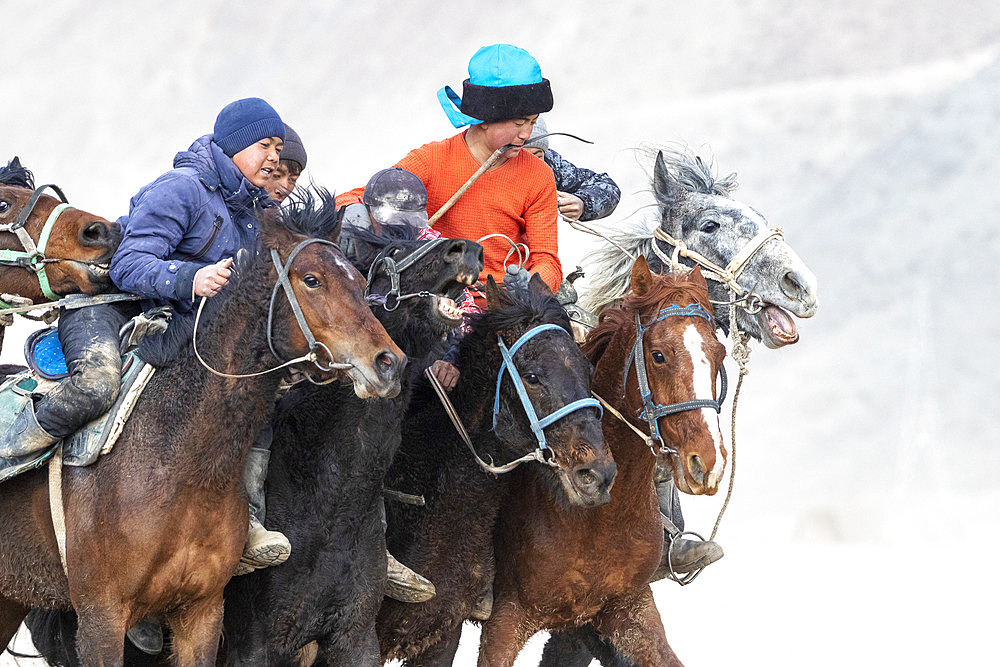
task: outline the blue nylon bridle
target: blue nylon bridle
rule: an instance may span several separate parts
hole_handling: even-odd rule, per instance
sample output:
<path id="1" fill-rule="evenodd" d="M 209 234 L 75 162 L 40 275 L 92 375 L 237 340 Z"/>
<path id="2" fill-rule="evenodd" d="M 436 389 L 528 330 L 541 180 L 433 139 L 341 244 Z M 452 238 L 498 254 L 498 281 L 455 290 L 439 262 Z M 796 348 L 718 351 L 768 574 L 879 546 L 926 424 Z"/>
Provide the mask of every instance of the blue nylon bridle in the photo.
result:
<path id="1" fill-rule="evenodd" d="M 637 416 L 644 418 L 649 426 L 651 439 L 647 442 L 659 441 L 659 452 L 652 450 L 655 456 L 663 453 L 677 454 L 677 450 L 666 445 L 660 433 L 658 422 L 661 417 L 685 411 L 706 408 L 712 409 L 720 414 L 727 390 L 727 378 L 724 366 L 720 365 L 721 383 L 720 397 L 716 400 L 697 399 L 665 405 L 653 404 L 651 388 L 649 386 L 642 341 L 644 334 L 656 323 L 670 317 L 702 317 L 711 324 L 711 316 L 700 304 L 694 303 L 687 306 L 674 305 L 663 308 L 647 325 L 643 326 L 639 314 L 635 314 L 636 337 L 632 351 L 626 363 L 624 376 L 626 382 L 630 366 L 635 365 L 643 407 L 637 411 Z"/>
<path id="2" fill-rule="evenodd" d="M 561 332 L 566 335 L 570 335 L 566 330 L 556 324 L 543 324 L 528 330 L 508 349 L 501 336 L 497 336 L 498 344 L 503 360 L 498 373 L 493 413 L 493 423 L 492 430 L 496 429 L 499 413 L 501 384 L 505 371 L 509 374 L 529 421 L 531 429 L 538 443 L 537 453 L 540 461 L 551 462 L 554 458 L 552 450 L 548 448 L 543 429 L 563 417 L 577 410 L 592 407 L 598 408 L 600 416 L 603 416 L 603 408 L 595 398 L 582 398 L 565 405 L 543 418 L 539 419 L 528 396 L 522 380 L 513 360 L 513 356 L 528 340 L 541 333 L 552 330 Z"/>

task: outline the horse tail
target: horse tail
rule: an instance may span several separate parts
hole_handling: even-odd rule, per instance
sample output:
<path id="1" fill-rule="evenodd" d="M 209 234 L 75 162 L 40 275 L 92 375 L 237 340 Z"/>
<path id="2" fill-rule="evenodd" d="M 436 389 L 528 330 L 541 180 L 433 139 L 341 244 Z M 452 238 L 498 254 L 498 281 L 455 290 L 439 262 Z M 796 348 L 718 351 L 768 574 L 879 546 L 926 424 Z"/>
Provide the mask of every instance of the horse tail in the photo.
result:
<path id="1" fill-rule="evenodd" d="M 583 258 L 582 263 L 588 267 L 588 274 L 593 277 L 588 288 L 581 298 L 581 305 L 589 311 L 597 315 L 628 292 L 633 261 L 632 257 L 647 256 L 652 252 L 653 233 L 659 221 L 655 220 L 645 220 L 629 229 L 609 232 L 616 244 L 608 243 L 589 253 Z M 623 249 L 629 251 L 630 255 L 625 253 Z"/>
<path id="2" fill-rule="evenodd" d="M 46 609 L 32 609 L 25 618 L 24 623 L 29 629 L 34 646 L 48 664 L 57 667 L 80 667 L 80 663 L 76 650 L 77 618 L 75 612 Z"/>

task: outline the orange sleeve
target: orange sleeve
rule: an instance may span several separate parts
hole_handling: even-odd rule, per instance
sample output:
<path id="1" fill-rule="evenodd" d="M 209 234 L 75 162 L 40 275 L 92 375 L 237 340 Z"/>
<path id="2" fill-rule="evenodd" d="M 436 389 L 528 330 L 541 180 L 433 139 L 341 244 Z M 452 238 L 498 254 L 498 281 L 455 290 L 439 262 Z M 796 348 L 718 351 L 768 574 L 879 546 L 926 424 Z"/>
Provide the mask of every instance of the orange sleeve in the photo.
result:
<path id="1" fill-rule="evenodd" d="M 360 187 L 342 193 L 336 196 L 335 200 L 336 206 L 338 209 L 351 204 L 362 202 L 364 187 Z"/>
<path id="2" fill-rule="evenodd" d="M 531 251 L 526 267 L 529 273 L 538 272 L 555 294 L 563 280 L 562 266 L 558 256 L 557 202 L 554 178 L 549 178 L 541 189 L 534 201 L 530 202 L 524 216 L 524 240 Z"/>

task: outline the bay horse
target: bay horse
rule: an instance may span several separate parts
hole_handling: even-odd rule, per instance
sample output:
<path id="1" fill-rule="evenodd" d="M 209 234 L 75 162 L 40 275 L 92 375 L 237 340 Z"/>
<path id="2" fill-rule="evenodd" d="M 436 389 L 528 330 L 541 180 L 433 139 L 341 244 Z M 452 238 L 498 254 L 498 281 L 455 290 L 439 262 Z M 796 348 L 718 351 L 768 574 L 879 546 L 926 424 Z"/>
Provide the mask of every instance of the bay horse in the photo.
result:
<path id="1" fill-rule="evenodd" d="M 173 636 L 173 662 L 178 665 L 214 665 L 223 615 L 223 589 L 238 563 L 246 537 L 248 509 L 242 478 L 248 451 L 259 429 L 271 415 L 280 374 L 268 373 L 236 378 L 275 367 L 275 358 L 300 360 L 295 367 L 321 378 L 345 372 L 359 396 L 393 396 L 399 392 L 405 357 L 372 315 L 363 296 L 365 278 L 350 266 L 334 243 L 339 227 L 323 230 L 324 238 L 311 237 L 284 227 L 270 208 L 261 222 L 262 254 L 238 260 L 229 298 L 209 300 L 218 313 L 198 334 L 200 359 L 192 349 L 151 377 L 114 449 L 90 467 L 66 469 L 62 493 L 65 505 L 67 574 L 62 567 L 51 522 L 45 473 L 33 470 L 0 486 L 0 641 L 6 646 L 30 606 L 76 610 L 78 617 L 77 654 L 84 665 L 122 665 L 125 630 L 147 616 L 162 617 Z"/>
<path id="2" fill-rule="evenodd" d="M 632 272 L 631 291 L 620 307 L 606 309 L 598 326 L 591 331 L 582 349 L 595 367 L 592 389 L 616 410 L 605 412 L 601 427 L 619 470 L 610 503 L 590 509 L 567 507 L 533 468 L 515 471 L 512 482 L 518 489 L 501 507 L 495 540 L 496 571 L 493 612 L 482 631 L 479 666 L 511 666 L 527 639 L 540 630 L 578 627 L 587 623 L 640 665 L 681 665 L 667 641 L 648 582 L 660 563 L 664 541 L 653 477 L 658 453 L 667 451 L 674 471 L 682 471 L 679 486 L 691 494 L 715 494 L 727 459 L 718 420 L 720 387 L 716 383 L 726 351 L 715 335 L 706 283 L 698 268 L 678 274 L 652 275 L 644 258 L 639 257 Z"/>
<path id="3" fill-rule="evenodd" d="M 4 167 L 0 167 L 0 283 L 0 292 L 18 295 L 38 303 L 57 300 L 61 296 L 76 293 L 95 295 L 112 287 L 108 272 L 110 260 L 121 240 L 120 226 L 101 217 L 66 205 L 60 189 L 46 184 L 36 189 L 31 172 L 21 165 L 16 156 Z M 15 230 L 19 226 L 26 232 L 36 253 L 31 253 Z M 44 193 L 46 188 L 53 188 L 60 199 Z"/>
<path id="4" fill-rule="evenodd" d="M 716 326 L 731 336 L 731 324 L 735 319 L 736 329 L 774 350 L 797 342 L 800 336 L 793 317 L 810 318 L 818 311 L 817 278 L 784 238 L 756 209 L 734 198 L 737 182 L 735 172 L 718 178 L 711 163 L 681 145 L 658 150 L 653 158 L 651 181 L 656 213 L 631 228 L 624 225 L 608 233 L 614 242 L 606 244 L 583 259 L 592 280 L 580 303 L 596 315 L 617 302 L 628 289 L 634 257 L 644 256 L 655 273 L 670 270 L 672 255 L 680 242 L 708 265 L 738 273 L 734 279 L 744 294 L 735 299 L 733 291 L 716 271 L 706 270 Z M 543 667 L 585 667 L 596 654 L 606 666 L 626 664 L 609 643 L 600 639 L 592 629 L 584 628 L 567 632 L 555 632 L 547 643 L 542 662 Z M 678 261 L 684 266 L 695 266 L 695 260 L 678 251 Z"/>
<path id="5" fill-rule="evenodd" d="M 415 240 L 418 229 L 405 225 L 381 225 L 379 235 L 347 227 L 356 268 L 370 276 L 369 291 L 377 299 L 371 309 L 410 360 L 402 391 L 393 399 L 361 400 L 343 385 L 310 386 L 301 382 L 282 398 L 277 409 L 267 486 L 267 525 L 284 533 L 292 544 L 292 554 L 284 564 L 232 579 L 225 590 L 225 647 L 228 665 L 295 665 L 296 653 L 310 642 L 318 642 L 318 665 L 381 665 L 374 624 L 386 582 L 386 554 L 382 504 L 383 479 L 400 443 L 403 417 L 409 404 L 413 382 L 431 361 L 427 357 L 462 320 L 454 301 L 468 285 L 474 283 L 483 267 L 483 249 L 476 243 L 462 239 Z M 335 215 L 332 200 L 317 212 L 322 215 Z"/>
<path id="6" fill-rule="evenodd" d="M 489 278 L 486 287 L 487 311 L 470 319 L 471 329 L 459 343 L 459 380 L 450 396 L 478 457 L 494 462 L 500 471 L 510 466 L 499 465 L 529 454 L 541 460 L 523 464 L 543 468 L 542 476 L 567 505 L 589 507 L 608 502 L 616 469 L 600 430 L 600 412 L 589 399 L 591 367 L 572 338 L 569 317 L 536 273 L 525 291 L 503 291 Z M 463 622 L 470 617 L 478 600 L 491 587 L 494 573 L 493 532 L 497 511 L 508 488 L 506 476 L 484 473 L 426 383 L 417 387 L 403 430 L 403 441 L 385 481 L 389 487 L 425 497 L 426 507 L 415 507 L 396 503 L 388 508 L 388 551 L 435 583 L 437 596 L 421 604 L 406 604 L 385 598 L 378 613 L 377 630 L 383 659 L 403 659 L 407 665 L 429 665 L 447 661 L 456 649 Z M 580 406 L 547 427 L 536 416 L 553 414 Z M 519 384 L 535 418 L 530 419 L 518 395 Z"/>

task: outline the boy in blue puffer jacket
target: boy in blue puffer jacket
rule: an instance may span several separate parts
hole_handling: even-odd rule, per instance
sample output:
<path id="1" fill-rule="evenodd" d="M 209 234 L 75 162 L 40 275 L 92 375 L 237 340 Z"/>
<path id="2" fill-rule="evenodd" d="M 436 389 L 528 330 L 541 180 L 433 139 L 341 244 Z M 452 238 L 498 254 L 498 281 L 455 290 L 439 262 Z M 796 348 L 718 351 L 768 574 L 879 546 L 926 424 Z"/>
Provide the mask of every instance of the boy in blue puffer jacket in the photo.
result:
<path id="1" fill-rule="evenodd" d="M 174 157 L 174 168 L 141 189 L 131 200 L 128 215 L 119 219 L 124 237 L 111 262 L 111 279 L 121 290 L 144 297 L 143 307 L 168 306 L 173 314 L 165 334 L 143 338 L 136 351 L 139 357 L 157 367 L 170 363 L 191 341 L 198 297 L 213 297 L 229 282 L 233 258 L 242 250 L 256 255 L 259 247 L 257 212 L 274 204 L 264 188 L 278 167 L 284 136 L 284 124 L 275 110 L 261 98 L 247 98 L 230 103 L 218 114 L 213 133 L 200 138 Z M 250 524 L 239 573 L 280 563 L 289 558 L 290 544 L 282 533 L 264 529 L 264 488 L 270 450 L 257 447 L 250 450 L 244 477 L 250 504 Z M 145 652 L 156 653 L 162 648 L 162 635 L 156 620 L 146 619 L 128 632 L 129 639 Z"/>

